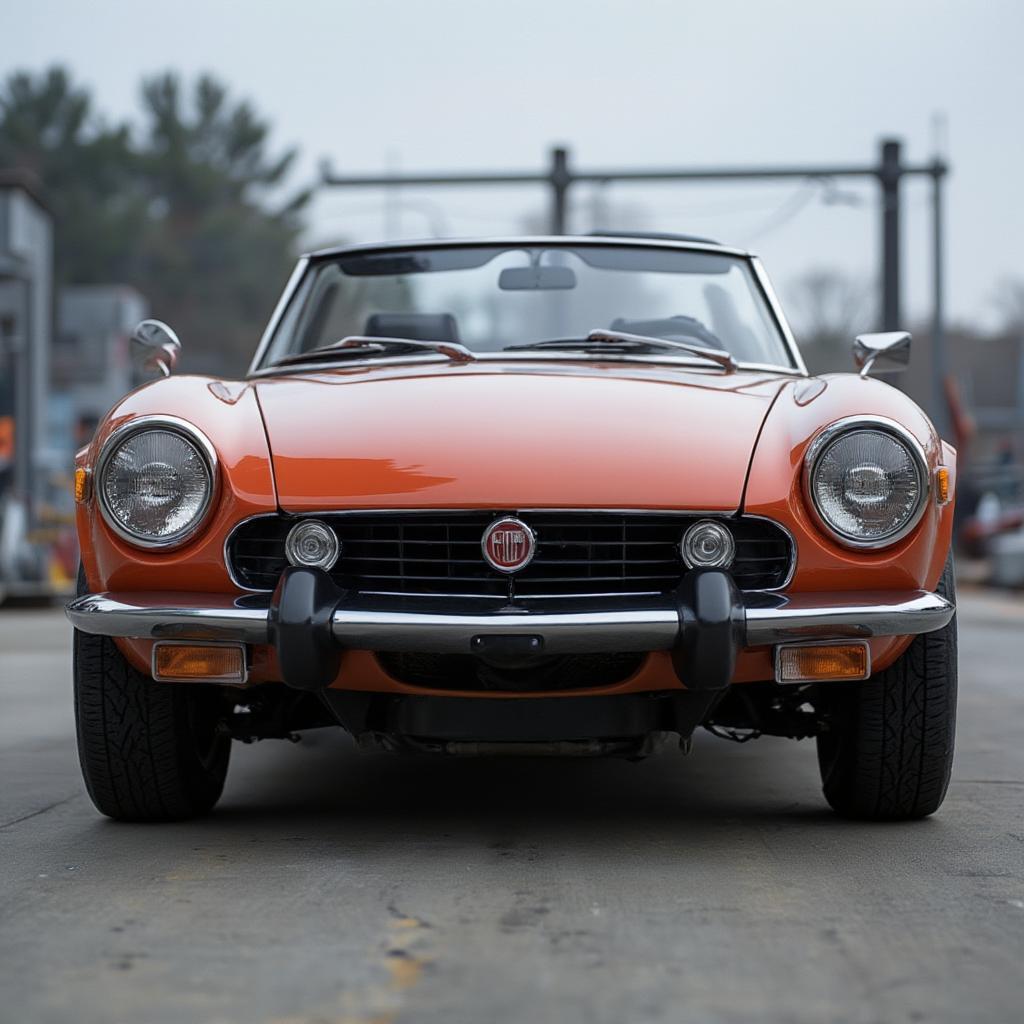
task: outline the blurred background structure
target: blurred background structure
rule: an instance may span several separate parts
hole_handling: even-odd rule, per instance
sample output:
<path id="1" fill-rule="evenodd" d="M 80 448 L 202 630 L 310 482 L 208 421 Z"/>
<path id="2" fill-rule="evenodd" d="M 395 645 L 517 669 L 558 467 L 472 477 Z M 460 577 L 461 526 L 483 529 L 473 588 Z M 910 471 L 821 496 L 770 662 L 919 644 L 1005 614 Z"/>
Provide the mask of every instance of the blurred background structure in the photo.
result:
<path id="1" fill-rule="evenodd" d="M 297 253 L 321 245 L 386 238 L 537 232 L 556 230 L 690 231 L 762 253 L 813 372 L 848 371 L 852 336 L 882 324 L 914 331 L 910 373 L 891 380 L 921 403 L 961 451 L 960 520 L 972 555 L 1008 545 L 1007 567 L 1024 521 L 1024 274 L 1015 243 L 1024 223 L 1010 169 L 1024 160 L 1024 143 L 998 126 L 1012 123 L 1022 85 L 1009 45 L 1024 16 L 1012 3 L 953 5 L 868 3 L 837 32 L 835 18 L 812 4 L 786 4 L 776 10 L 726 3 L 696 10 L 665 2 L 549 5 L 527 0 L 514 11 L 448 0 L 422 5 L 307 4 L 301 17 L 265 0 L 247 5 L 244 46 L 225 43 L 238 37 L 237 11 L 229 3 L 185 3 L 172 11 L 41 1 L 8 21 L 0 74 L 0 559 L 0 591 L 66 584 L 73 564 L 65 486 L 71 453 L 117 396 L 139 382 L 126 343 L 133 322 L 148 313 L 170 322 L 184 341 L 183 371 L 240 376 Z M 673 169 L 700 176 L 715 165 L 804 168 L 780 181 L 616 176 L 624 168 Z M 882 173 L 901 139 L 900 161 L 939 182 L 947 161 L 953 172 L 937 250 L 931 233 L 937 193 L 910 177 Z M 421 41 L 441 43 L 460 60 L 438 65 Z M 824 171 L 850 166 L 871 170 L 858 178 Z M 481 190 L 465 180 L 481 174 L 499 180 Z M 559 154 L 549 168 L 539 163 L 545 150 Z M 463 184 L 435 187 L 452 172 Z"/>
<path id="2" fill-rule="evenodd" d="M 50 548 L 53 538 L 40 533 L 57 525 L 53 498 L 60 504 L 67 492 L 54 477 L 54 468 L 68 469 L 66 445 L 51 449 L 51 442 L 60 436 L 49 418 L 52 407 L 50 363 L 53 320 L 53 226 L 50 212 L 28 177 L 15 171 L 0 173 L 0 600 L 9 592 L 34 593 L 50 584 Z"/>
<path id="3" fill-rule="evenodd" d="M 69 489 L 71 457 L 118 398 L 142 381 L 128 352 L 130 331 L 153 307 L 196 344 L 188 347 L 186 370 L 231 376 L 241 374 L 294 257 L 307 192 L 296 192 L 275 210 L 264 207 L 259 193 L 280 183 L 295 154 L 267 155 L 265 141 L 269 130 L 246 103 L 230 101 L 225 87 L 202 75 L 184 96 L 178 76 L 167 72 L 141 84 L 145 124 L 140 132 L 123 125 L 110 128 L 94 110 L 89 92 L 73 83 L 69 73 L 57 66 L 38 73 L 15 71 L 0 88 L 0 353 L 0 596 L 65 591 L 72 585 L 77 564 Z"/>

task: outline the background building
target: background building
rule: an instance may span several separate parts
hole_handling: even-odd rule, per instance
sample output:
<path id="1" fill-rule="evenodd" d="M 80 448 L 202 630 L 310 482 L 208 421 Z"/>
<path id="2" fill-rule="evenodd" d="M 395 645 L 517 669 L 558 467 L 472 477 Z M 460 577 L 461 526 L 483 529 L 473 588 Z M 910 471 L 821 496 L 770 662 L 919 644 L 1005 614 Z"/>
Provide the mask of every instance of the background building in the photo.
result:
<path id="1" fill-rule="evenodd" d="M 53 299 L 53 234 L 51 217 L 29 177 L 13 173 L 0 173 L 0 592 L 34 586 L 47 579 L 46 551 L 30 540 L 45 501 L 47 416 Z"/>
<path id="2" fill-rule="evenodd" d="M 121 285 L 64 286 L 58 293 L 57 326 L 52 355 L 52 384 L 55 402 L 63 407 L 60 414 L 67 424 L 77 446 L 87 442 L 99 421 L 121 396 L 142 381 L 132 360 L 130 337 L 133 329 L 147 314 L 147 303 L 135 289 Z"/>
<path id="3" fill-rule="evenodd" d="M 67 590 L 72 584 L 77 563 L 71 487 L 73 452 L 90 439 L 98 421 L 111 406 L 140 380 L 131 361 L 130 333 L 146 313 L 146 301 L 133 288 L 117 285 L 68 286 L 55 291 L 53 276 L 54 253 L 52 217 L 31 177 L 0 172 L 0 597 Z"/>

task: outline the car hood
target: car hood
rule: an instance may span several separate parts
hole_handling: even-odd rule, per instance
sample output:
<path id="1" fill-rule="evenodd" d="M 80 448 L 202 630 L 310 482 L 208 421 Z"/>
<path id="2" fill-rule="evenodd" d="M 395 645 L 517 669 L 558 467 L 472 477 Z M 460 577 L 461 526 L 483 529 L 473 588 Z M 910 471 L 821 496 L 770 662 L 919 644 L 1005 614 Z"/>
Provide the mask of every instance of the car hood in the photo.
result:
<path id="1" fill-rule="evenodd" d="M 286 511 L 407 508 L 633 508 L 735 511 L 740 505 L 752 451 L 769 407 L 787 378 L 772 374 L 635 367 L 534 365 L 485 367 L 477 365 L 357 368 L 264 378 L 255 385 L 269 440 L 279 505 Z"/>

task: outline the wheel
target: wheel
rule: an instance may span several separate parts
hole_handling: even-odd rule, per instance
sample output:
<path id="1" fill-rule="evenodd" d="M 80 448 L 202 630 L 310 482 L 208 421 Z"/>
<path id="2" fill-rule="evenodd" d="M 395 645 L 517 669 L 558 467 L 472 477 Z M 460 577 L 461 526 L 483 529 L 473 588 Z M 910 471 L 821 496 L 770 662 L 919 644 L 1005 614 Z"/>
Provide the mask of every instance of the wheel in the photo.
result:
<path id="1" fill-rule="evenodd" d="M 221 697 L 216 688 L 198 685 L 156 683 L 129 664 L 111 639 L 74 631 L 74 673 L 76 720 L 80 764 L 88 793 L 98 810 L 111 818 L 128 821 L 171 821 L 197 816 L 210 810 L 220 797 L 227 772 L 231 739 L 220 731 Z"/>
<path id="2" fill-rule="evenodd" d="M 868 820 L 901 820 L 922 818 L 936 811 L 945 797 L 953 762 L 957 687 L 957 632 L 955 616 L 945 628 L 917 636 L 896 663 L 854 687 L 836 684 L 825 712 L 830 727 L 817 738 L 817 749 L 824 794 L 831 807 L 843 816 Z M 938 589 L 939 594 L 956 601 L 952 557 L 948 559 Z"/>
<path id="3" fill-rule="evenodd" d="M 227 772 L 231 740 L 220 728 L 223 712 L 221 694 L 214 686 L 157 683 L 135 669 L 123 656 L 110 638 L 74 631 L 74 677 L 76 724 L 80 763 L 88 794 L 101 814 L 123 821 L 166 821 L 186 819 L 209 811 L 220 797 Z"/>

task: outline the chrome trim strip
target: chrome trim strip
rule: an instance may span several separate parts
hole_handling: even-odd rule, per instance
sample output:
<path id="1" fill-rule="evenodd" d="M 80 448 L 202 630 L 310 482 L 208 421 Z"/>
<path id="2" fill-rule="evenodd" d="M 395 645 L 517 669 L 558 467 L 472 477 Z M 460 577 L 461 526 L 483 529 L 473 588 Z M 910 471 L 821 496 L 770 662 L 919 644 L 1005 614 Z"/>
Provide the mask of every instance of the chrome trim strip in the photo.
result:
<path id="1" fill-rule="evenodd" d="M 471 372 L 481 364 L 545 362 L 556 363 L 612 363 L 668 366 L 674 368 L 694 369 L 716 373 L 720 372 L 718 368 L 705 362 L 698 362 L 664 354 L 560 352 L 538 350 L 517 352 L 497 350 L 477 353 L 472 364 L 457 364 Z M 306 363 L 278 364 L 256 369 L 254 361 L 247 375 L 248 379 L 290 375 L 298 373 L 324 373 L 339 369 L 403 365 L 451 364 L 447 358 L 433 354 L 422 355 L 369 357 L 332 362 L 320 359 Z M 737 361 L 737 372 L 768 373 L 807 378 L 807 371 L 789 366 Z"/>
<path id="2" fill-rule="evenodd" d="M 333 612 L 332 631 L 337 640 L 347 647 L 376 650 L 468 651 L 469 638 L 479 635 L 542 635 L 549 653 L 663 650 L 675 645 L 679 629 L 678 611 L 671 601 L 663 599 L 622 602 L 623 607 L 590 611 L 551 612 L 531 610 L 460 613 L 406 608 L 339 607 Z M 804 639 L 834 639 L 913 635 L 943 628 L 953 617 L 956 607 L 940 595 L 925 591 L 897 592 L 814 593 L 794 595 L 754 595 L 746 608 L 746 646 L 754 647 Z M 269 599 L 233 598 L 229 595 L 138 592 L 126 594 L 106 593 L 81 596 L 67 604 L 66 615 L 75 627 L 87 633 L 147 639 L 215 639 L 268 644 Z"/>
<path id="3" fill-rule="evenodd" d="M 932 486 L 932 475 L 929 471 L 927 456 L 923 446 L 910 431 L 894 420 L 874 415 L 854 415 L 834 421 L 823 428 L 813 439 L 805 451 L 802 469 L 802 490 L 805 501 L 819 527 L 833 540 L 845 547 L 860 550 L 877 550 L 891 546 L 909 535 L 916 527 L 925 513 Z M 820 456 L 829 446 L 843 435 L 858 430 L 870 430 L 889 434 L 906 445 L 916 466 L 920 487 L 919 504 L 913 515 L 900 530 L 883 538 L 875 540 L 861 540 L 842 533 L 829 524 L 818 508 L 812 488 L 814 470 Z"/>
<path id="4" fill-rule="evenodd" d="M 737 364 L 741 370 L 753 372 L 764 372 L 793 377 L 806 378 L 810 376 L 808 371 L 792 367 L 785 367 L 774 364 L 754 362 L 741 362 Z"/>
<path id="5" fill-rule="evenodd" d="M 760 286 L 778 327 L 782 335 L 787 348 L 799 375 L 807 378 L 809 374 L 800 351 L 774 288 L 767 273 L 758 257 L 751 255 L 749 259 L 755 278 Z"/>
<path id="6" fill-rule="evenodd" d="M 341 607 L 335 610 L 332 623 L 334 638 L 346 648 L 378 651 L 428 651 L 432 653 L 469 653 L 472 637 L 502 635 L 538 635 L 543 637 L 545 653 L 558 654 L 667 650 L 674 645 L 680 629 L 679 614 L 673 606 L 651 603 L 645 608 L 614 611 L 552 613 L 548 612 L 455 614 L 397 611 L 392 612 L 366 611 Z"/>
<path id="7" fill-rule="evenodd" d="M 285 516 L 330 515 L 486 515 L 549 513 L 566 514 L 604 514 L 627 515 L 736 517 L 736 510 L 712 510 L 669 508 L 663 509 L 618 507 L 568 506 L 476 506 L 472 507 L 371 508 L 321 509 L 314 512 L 290 513 L 280 513 Z M 258 518 L 260 514 L 249 518 Z"/>
<path id="8" fill-rule="evenodd" d="M 126 594 L 104 593 L 79 596 L 65 607 L 66 615 L 75 628 L 90 634 L 147 639 L 225 640 L 259 644 L 268 643 L 269 599 L 255 603 L 243 604 L 247 599 L 234 599 L 228 595 L 163 592 L 135 592 Z"/>
<path id="9" fill-rule="evenodd" d="M 740 512 L 731 518 L 738 519 L 754 519 L 770 523 L 781 531 L 787 538 L 790 545 L 791 555 L 789 570 L 783 581 L 776 587 L 745 591 L 750 594 L 779 592 L 785 590 L 791 583 L 795 575 L 799 556 L 798 544 L 791 530 L 784 524 L 773 518 L 755 513 Z"/>
<path id="10" fill-rule="evenodd" d="M 219 488 L 220 470 L 216 450 L 207 436 L 191 423 L 178 417 L 165 415 L 148 415 L 138 417 L 120 425 L 108 434 L 104 441 L 96 462 L 93 487 L 101 515 L 105 523 L 117 536 L 136 547 L 147 549 L 167 550 L 183 545 L 203 526 L 213 508 Z M 135 434 L 155 429 L 176 433 L 197 448 L 206 465 L 210 485 L 204 504 L 197 518 L 185 529 L 164 539 L 148 539 L 133 533 L 121 525 L 107 505 L 104 484 L 104 474 L 107 463 L 116 447 Z"/>
<path id="11" fill-rule="evenodd" d="M 750 252 L 712 242 L 699 242 L 676 239 L 655 239 L 630 236 L 628 232 L 621 236 L 573 235 L 481 236 L 464 238 L 426 239 L 411 239 L 382 242 L 363 243 L 347 246 L 330 247 L 305 254 L 303 258 L 310 260 L 326 260 L 347 255 L 410 249 L 484 247 L 506 247 L 547 245 L 603 247 L 661 248 L 709 252 L 750 259 Z"/>
<path id="12" fill-rule="evenodd" d="M 579 601 L 590 602 L 598 600 L 627 600 L 641 598 L 663 598 L 663 591 L 619 591 L 596 593 L 539 594 L 524 591 L 521 586 L 516 586 L 516 600 L 530 602 Z M 432 592 L 418 591 L 413 593 L 382 590 L 359 590 L 360 597 L 388 597 L 404 599 L 422 599 L 445 600 L 461 599 L 491 604 L 497 607 L 508 603 L 508 595 L 484 595 L 469 593 Z"/>
<path id="13" fill-rule="evenodd" d="M 753 647 L 803 639 L 834 639 L 916 635 L 937 630 L 948 624 L 955 612 L 955 606 L 939 594 L 921 590 L 908 592 L 807 593 L 787 596 L 766 594 L 759 600 L 748 602 L 746 609 L 746 645 Z"/>
<path id="14" fill-rule="evenodd" d="M 236 532 L 249 522 L 259 519 L 269 518 L 282 519 L 300 518 L 278 511 L 273 511 L 251 515 L 237 522 L 226 535 L 223 546 L 222 556 L 226 571 L 233 585 L 243 592 L 248 594 L 267 593 L 272 591 L 252 588 L 245 585 L 237 578 L 233 570 L 230 554 L 230 544 Z"/>
<path id="15" fill-rule="evenodd" d="M 290 275 L 269 319 L 262 335 L 250 364 L 247 376 L 251 376 L 267 349 L 287 308 L 305 273 L 310 260 L 309 255 L 303 255 L 298 260 Z"/>

